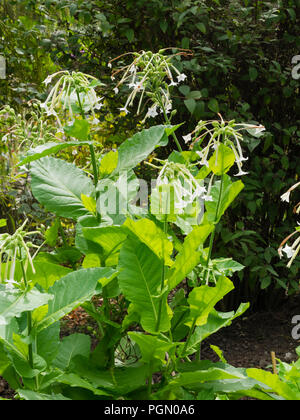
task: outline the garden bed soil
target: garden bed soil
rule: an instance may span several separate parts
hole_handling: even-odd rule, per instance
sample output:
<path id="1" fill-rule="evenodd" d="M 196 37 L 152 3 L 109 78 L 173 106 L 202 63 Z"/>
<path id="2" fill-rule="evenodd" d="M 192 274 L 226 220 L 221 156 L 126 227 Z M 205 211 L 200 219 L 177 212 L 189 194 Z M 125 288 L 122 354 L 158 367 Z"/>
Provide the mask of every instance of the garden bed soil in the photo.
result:
<path id="1" fill-rule="evenodd" d="M 217 345 L 223 352 L 224 356 L 228 363 L 236 367 L 249 367 L 261 368 L 271 370 L 271 351 L 275 352 L 276 357 L 283 361 L 288 363 L 297 360 L 296 349 L 300 344 L 300 340 L 295 340 L 292 336 L 292 330 L 294 326 L 292 322 L 293 315 L 300 315 L 300 295 L 285 302 L 281 307 L 274 311 L 266 311 L 251 313 L 247 316 L 247 311 L 242 318 L 237 318 L 230 326 L 221 330 L 203 342 L 201 352 L 201 358 L 214 361 L 218 361 L 218 357 L 210 347 L 210 345 Z M 83 332 L 87 333 L 90 320 L 82 308 L 78 308 L 64 319 L 63 330 L 63 334 L 78 332 Z M 13 399 L 14 394 L 5 381 L 0 377 L 0 397 L 4 398 Z"/>

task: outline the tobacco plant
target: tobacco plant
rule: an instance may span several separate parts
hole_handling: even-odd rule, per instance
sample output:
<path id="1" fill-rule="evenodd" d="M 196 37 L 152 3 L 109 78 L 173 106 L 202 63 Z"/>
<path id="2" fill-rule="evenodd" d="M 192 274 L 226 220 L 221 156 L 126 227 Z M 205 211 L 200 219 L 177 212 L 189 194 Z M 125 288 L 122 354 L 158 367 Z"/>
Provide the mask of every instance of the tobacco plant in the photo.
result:
<path id="1" fill-rule="evenodd" d="M 103 106 L 97 91 L 102 83 L 87 75 L 63 71 L 47 78 L 47 86 L 56 80 L 42 109 L 56 119 L 59 131 L 63 131 L 66 140 L 46 142 L 27 151 L 18 165 L 21 169 L 30 173 L 32 193 L 38 202 L 57 217 L 57 222 L 47 231 L 46 241 L 55 245 L 57 236 L 63 233 L 61 219 L 70 219 L 75 225 L 76 234 L 73 247 L 49 251 L 46 247 L 30 253 L 34 244 L 27 240 L 37 232 L 26 232 L 24 224 L 14 235 L 1 234 L 0 335 L 0 372 L 21 399 L 194 399 L 239 398 L 245 394 L 259 398 L 273 398 L 258 381 L 247 376 L 246 370 L 234 368 L 227 363 L 220 349 L 213 346 L 221 361 L 217 363 L 201 360 L 201 343 L 212 334 L 226 326 L 248 309 L 249 303 L 242 303 L 235 312 L 221 312 L 215 307 L 234 287 L 229 275 L 244 267 L 230 258 L 213 258 L 214 232 L 223 215 L 244 187 L 243 182 L 228 175 L 235 163 L 239 170 L 237 176 L 245 175 L 240 166 L 245 159 L 242 150 L 242 130 L 252 131 L 255 136 L 263 127 L 222 120 L 199 122 L 195 130 L 181 139 L 177 134 L 179 126 L 171 124 L 176 112 L 172 109 L 171 86 L 187 78 L 173 66 L 172 58 L 161 51 L 157 54 L 146 52 L 135 54 L 133 63 L 116 70 L 112 75 L 123 74 L 114 93 L 128 80 L 129 93 L 124 112 L 139 97 L 138 113 L 145 98 L 148 104 L 147 118 L 162 117 L 164 122 L 139 131 L 116 150 L 100 156 L 96 153 L 91 128 Z M 93 335 L 77 333 L 60 338 L 60 320 L 80 304 L 94 320 L 96 327 Z M 82 168 L 53 156 L 65 148 L 87 146 L 90 152 L 90 167 Z M 137 178 L 135 170 L 145 160 L 156 173 L 156 182 L 149 193 L 148 184 Z M 177 148 L 165 159 L 147 159 L 172 141 Z M 191 143 L 189 151 L 183 151 L 182 141 Z"/>

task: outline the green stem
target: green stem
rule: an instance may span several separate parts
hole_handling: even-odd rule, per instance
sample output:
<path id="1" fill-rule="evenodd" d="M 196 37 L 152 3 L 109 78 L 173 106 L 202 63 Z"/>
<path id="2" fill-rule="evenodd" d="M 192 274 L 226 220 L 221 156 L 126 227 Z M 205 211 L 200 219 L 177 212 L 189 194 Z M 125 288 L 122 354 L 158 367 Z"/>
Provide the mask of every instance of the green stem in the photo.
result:
<path id="1" fill-rule="evenodd" d="M 162 239 L 162 264 L 161 283 L 161 294 L 162 292 L 164 287 L 165 281 L 165 271 L 164 252 L 164 236 Z M 162 307 L 163 301 L 162 296 L 161 296 L 159 304 L 158 314 L 156 326 L 156 332 L 158 332 L 160 324 L 161 319 Z M 164 228 L 163 230 L 165 235 L 167 231 L 167 216 L 165 216 L 164 223 Z"/>
<path id="2" fill-rule="evenodd" d="M 28 285 L 25 269 L 22 259 L 22 256 L 21 249 L 20 247 L 19 252 L 20 262 L 24 281 L 25 289 L 27 289 Z M 33 369 L 34 365 L 33 360 L 33 347 L 30 338 L 30 342 L 28 346 L 28 361 L 31 368 Z M 32 330 L 32 315 L 30 311 L 28 311 L 27 314 L 27 328 L 28 332 L 27 333 L 28 337 L 30 337 Z"/>
<path id="3" fill-rule="evenodd" d="M 214 220 L 214 229 L 211 234 L 210 239 L 208 254 L 206 264 L 207 273 L 206 276 L 206 282 L 208 281 L 209 273 L 208 268 L 212 253 L 213 246 L 215 235 L 215 229 L 218 218 L 218 216 L 220 208 L 222 195 L 223 191 L 224 181 L 224 174 L 222 174 L 221 178 L 221 182 L 219 195 L 217 205 L 216 212 Z"/>
<path id="4" fill-rule="evenodd" d="M 221 201 L 223 191 L 224 181 L 224 174 L 222 174 L 221 178 L 221 182 L 219 195 L 217 205 L 216 212 L 214 220 L 214 229 L 211 234 L 210 238 L 208 254 L 206 264 L 206 271 L 207 269 L 206 276 L 206 283 L 208 282 L 209 278 L 209 269 L 208 271 L 209 263 L 212 255 L 213 243 L 214 245 L 215 231 L 216 223 L 218 219 L 218 217 Z M 197 354 L 197 360 L 201 360 L 201 343 L 200 341 L 199 348 Z"/>
<path id="5" fill-rule="evenodd" d="M 184 347 L 181 354 L 181 357 L 184 357 L 185 352 L 187 348 L 191 337 L 195 327 L 197 318 L 195 317 L 192 324 L 191 329 L 190 327 L 189 333 L 186 340 Z"/>
<path id="6" fill-rule="evenodd" d="M 165 108 L 161 99 L 162 98 L 157 98 L 163 112 L 164 117 L 167 124 L 171 125 L 171 122 L 168 116 L 167 115 Z M 183 150 L 175 133 L 173 131 L 172 136 L 176 144 L 179 151 L 182 152 L 183 152 Z"/>
<path id="7" fill-rule="evenodd" d="M 92 164 L 93 168 L 94 182 L 96 188 L 99 180 L 98 173 L 98 169 L 96 159 L 95 150 L 93 144 L 90 144 L 89 147 L 91 155 Z M 80 110 L 83 120 L 86 120 L 80 97 L 78 90 L 76 90 L 77 97 Z M 90 141 L 92 140 L 90 134 L 88 136 L 88 140 Z"/>

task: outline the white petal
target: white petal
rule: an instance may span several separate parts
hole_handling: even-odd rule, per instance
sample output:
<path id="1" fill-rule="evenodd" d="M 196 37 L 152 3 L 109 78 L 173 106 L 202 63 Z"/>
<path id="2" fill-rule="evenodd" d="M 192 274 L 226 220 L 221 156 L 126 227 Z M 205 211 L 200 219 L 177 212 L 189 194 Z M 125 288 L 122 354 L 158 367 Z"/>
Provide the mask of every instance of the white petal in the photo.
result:
<path id="1" fill-rule="evenodd" d="M 282 195 L 281 196 L 281 200 L 284 201 L 289 202 L 290 195 L 290 191 L 287 192 Z"/>
<path id="2" fill-rule="evenodd" d="M 189 134 L 185 135 L 187 136 L 182 136 L 183 140 L 184 138 L 185 143 L 187 143 L 192 140 L 192 134 L 191 133 Z"/>
<path id="3" fill-rule="evenodd" d="M 182 82 L 183 81 L 188 77 L 183 73 L 177 76 L 178 82 Z"/>
<path id="4" fill-rule="evenodd" d="M 287 257 L 287 258 L 291 258 L 294 254 L 295 251 L 289 246 L 287 245 L 281 250 L 286 253 Z"/>

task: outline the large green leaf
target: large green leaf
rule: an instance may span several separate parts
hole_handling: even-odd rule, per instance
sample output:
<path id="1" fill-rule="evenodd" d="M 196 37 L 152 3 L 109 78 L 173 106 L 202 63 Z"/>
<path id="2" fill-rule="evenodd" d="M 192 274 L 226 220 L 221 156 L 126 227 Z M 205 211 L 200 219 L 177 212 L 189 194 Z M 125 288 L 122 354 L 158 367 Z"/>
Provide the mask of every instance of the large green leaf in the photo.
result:
<path id="1" fill-rule="evenodd" d="M 158 146 L 165 146 L 168 142 L 168 137 L 177 127 L 166 126 L 162 125 L 157 125 L 159 126 L 154 126 L 148 129 L 145 129 L 140 132 L 136 134 L 131 138 L 122 143 L 118 150 L 118 162 L 116 170 L 115 168 L 115 173 L 119 173 L 124 171 L 128 171 L 134 168 L 141 162 L 147 158 L 150 153 Z"/>
<path id="2" fill-rule="evenodd" d="M 36 353 L 38 354 L 50 365 L 55 358 L 59 350 L 60 343 L 60 323 L 56 322 L 47 328 L 38 333 L 35 340 L 36 344 Z M 44 308 L 46 313 L 46 308 Z"/>
<path id="3" fill-rule="evenodd" d="M 76 119 L 72 125 L 65 126 L 64 129 L 65 132 L 68 136 L 73 137 L 79 140 L 84 141 L 88 140 L 90 131 L 90 125 L 88 121 L 81 119 L 82 120 Z"/>
<path id="4" fill-rule="evenodd" d="M 226 173 L 231 168 L 235 161 L 235 155 L 232 149 L 226 146 L 222 143 L 220 143 L 218 148 L 210 159 L 209 162 L 209 167 L 213 172 L 214 174 L 219 176 Z"/>
<path id="5" fill-rule="evenodd" d="M 300 400 L 300 392 L 295 391 L 289 384 L 281 380 L 279 376 L 263 370 L 254 368 L 246 370 L 247 375 L 251 378 L 255 379 L 263 384 L 262 387 L 263 389 L 265 384 L 267 389 L 269 387 L 280 396 L 287 400 Z"/>
<path id="6" fill-rule="evenodd" d="M 198 249 L 205 241 L 213 229 L 213 227 L 210 223 L 205 225 L 199 226 L 194 227 L 192 231 L 187 235 L 183 244 L 180 251 L 176 257 L 174 265 L 171 268 L 167 276 L 168 289 L 170 291 L 176 287 L 180 282 L 184 280 L 199 263 L 201 255 L 201 253 Z"/>
<path id="7" fill-rule="evenodd" d="M 60 151 L 70 147 L 75 147 L 92 144 L 91 142 L 85 141 L 71 141 L 67 142 L 59 143 L 53 142 L 49 142 L 31 149 L 22 157 L 21 156 L 20 162 L 17 166 L 25 165 L 29 163 L 42 158 L 49 155 L 58 153 Z"/>
<path id="8" fill-rule="evenodd" d="M 206 222 L 213 222 L 218 223 L 220 219 L 227 209 L 244 187 L 244 184 L 240 181 L 232 182 L 229 176 L 225 174 L 223 177 L 223 186 L 219 180 L 214 185 L 211 190 L 211 195 L 214 201 L 206 201 L 205 205 L 206 211 L 204 218 Z M 221 188 L 221 184 L 222 186 L 222 191 L 220 201 L 219 200 Z"/>
<path id="9" fill-rule="evenodd" d="M 18 389 L 17 391 L 21 399 L 29 401 L 36 401 L 63 400 L 69 400 L 71 399 L 65 397 L 61 394 L 44 394 L 29 390 Z"/>
<path id="10" fill-rule="evenodd" d="M 111 395 L 100 389 L 96 388 L 85 379 L 74 373 L 65 373 L 63 374 L 57 378 L 57 382 L 59 382 L 68 385 L 72 387 L 81 388 L 91 391 L 95 395 L 107 397 Z"/>
<path id="11" fill-rule="evenodd" d="M 143 219 L 136 221 L 129 219 L 128 218 L 124 224 L 130 231 L 133 234 L 142 242 L 148 246 L 161 260 L 164 260 L 166 265 L 170 266 L 174 263 L 171 257 L 173 250 L 173 245 L 164 232 L 152 221 L 148 219 Z"/>
<path id="12" fill-rule="evenodd" d="M 109 226 L 107 227 L 92 227 L 82 228 L 82 232 L 86 240 L 98 244 L 101 248 L 101 252 L 99 256 L 103 263 L 103 265 L 115 265 L 117 264 L 119 252 L 122 245 L 126 239 L 128 235 L 127 229 L 122 226 Z"/>
<path id="13" fill-rule="evenodd" d="M 82 202 L 81 198 L 81 194 L 88 195 L 92 195 L 94 190 L 92 180 L 87 177 L 85 173 L 74 165 L 59 159 L 51 157 L 46 157 L 36 161 L 31 164 L 31 181 L 32 191 L 35 197 L 41 204 L 45 206 L 47 210 L 55 213 L 59 216 L 63 217 L 76 219 L 81 216 L 89 213 Z"/>
<path id="14" fill-rule="evenodd" d="M 13 317 L 19 317 L 22 313 L 27 311 L 31 311 L 40 306 L 47 304 L 49 300 L 53 299 L 52 295 L 40 292 L 35 288 L 29 291 L 25 292 L 18 289 L 7 289 L 4 285 L 0 285 L 0 325 L 7 325 Z"/>
<path id="15" fill-rule="evenodd" d="M 139 346 L 142 356 L 141 361 L 147 364 L 151 364 L 154 361 L 159 361 L 160 365 L 165 364 L 166 360 L 166 352 L 170 353 L 171 349 L 176 347 L 177 343 L 167 342 L 160 339 L 156 336 L 147 335 L 143 333 L 135 332 L 129 332 L 128 334 L 133 341 Z"/>
<path id="16" fill-rule="evenodd" d="M 239 307 L 236 312 L 229 312 L 225 313 L 219 312 L 214 309 L 211 310 L 208 316 L 206 324 L 196 327 L 195 331 L 192 335 L 186 353 L 191 354 L 195 353 L 199 347 L 199 344 L 205 339 L 218 331 L 222 328 L 226 327 L 230 325 L 234 319 L 242 315 L 249 307 L 249 303 L 242 303 Z"/>
<path id="17" fill-rule="evenodd" d="M 119 269 L 120 273 L 118 277 L 121 290 L 127 299 L 134 304 L 136 309 L 141 317 L 141 325 L 146 331 L 151 332 L 167 331 L 170 326 L 170 320 L 168 315 L 167 294 L 160 295 L 160 291 L 162 275 L 162 261 L 144 244 L 136 240 L 130 238 L 123 245 L 120 253 L 119 264 Z M 160 322 L 158 326 L 159 316 L 159 310 L 161 304 L 161 313 Z"/>
<path id="18" fill-rule="evenodd" d="M 91 346 L 91 340 L 89 336 L 85 334 L 76 333 L 63 338 L 61 342 L 59 347 L 57 356 L 53 363 L 55 366 L 64 371 L 70 366 L 72 359 L 78 355 L 88 358 L 90 354 Z"/>
<path id="19" fill-rule="evenodd" d="M 107 268 L 90 268 L 88 269 L 83 269 L 70 273 L 59 280 L 49 289 L 49 293 L 54 297 L 48 307 L 48 311 L 44 318 L 35 325 L 37 332 L 41 331 L 60 319 L 79 305 L 89 300 L 97 293 L 96 288 L 100 279 L 113 276 L 114 270 Z"/>
<path id="20" fill-rule="evenodd" d="M 16 347 L 13 339 L 14 335 L 19 332 L 17 320 L 14 317 L 9 324 L 4 325 L 0 325 L 0 346 L 1 356 L 0 371 L 2 375 L 9 364 L 11 364 L 11 356 L 14 352 L 16 358 L 22 359 L 24 363 L 28 363 L 23 353 Z"/>
<path id="21" fill-rule="evenodd" d="M 209 314 L 214 308 L 215 305 L 229 292 L 235 288 L 233 284 L 226 276 L 222 276 L 218 278 L 216 286 L 212 287 L 205 285 L 198 287 L 193 289 L 189 295 L 188 302 L 190 306 L 190 319 L 186 325 L 190 325 L 195 318 L 197 326 L 205 325 L 207 321 Z"/>
<path id="22" fill-rule="evenodd" d="M 86 215 L 79 218 L 76 227 L 76 232 L 75 241 L 76 247 L 81 253 L 85 255 L 90 254 L 102 254 L 102 247 L 93 241 L 89 241 L 84 237 L 82 232 L 82 228 L 87 227 L 87 228 L 94 227 L 99 227 L 99 221 L 94 216 L 90 215 Z"/>
<path id="23" fill-rule="evenodd" d="M 17 320 L 15 318 L 10 321 L 10 324 L 6 325 L 0 325 L 0 342 L 5 350 L 6 355 L 5 358 L 9 359 L 10 363 L 18 374 L 20 376 L 23 378 L 33 378 L 43 370 L 46 368 L 46 363 L 43 358 L 34 353 L 33 356 L 34 366 L 34 370 L 30 365 L 28 359 L 28 345 L 21 341 L 21 338 L 19 334 L 19 328 Z"/>
<path id="24" fill-rule="evenodd" d="M 72 271 L 70 268 L 57 264 L 52 263 L 42 256 L 38 256 L 34 262 L 35 273 L 32 272 L 31 268 L 28 268 L 28 278 L 35 283 L 38 283 L 46 291 L 58 280 Z"/>
<path id="25" fill-rule="evenodd" d="M 148 366 L 139 364 L 131 367 L 120 367 L 103 370 L 98 367 L 93 363 L 84 358 L 77 358 L 74 370 L 76 374 L 88 381 L 94 387 L 99 388 L 99 390 L 103 389 L 114 396 L 125 395 L 144 386 L 148 375 Z"/>
<path id="26" fill-rule="evenodd" d="M 168 386 L 171 387 L 180 386 L 184 386 L 190 389 L 194 386 L 198 386 L 202 382 L 231 379 L 239 379 L 244 377 L 240 374 L 238 372 L 234 373 L 229 372 L 225 369 L 223 369 L 216 367 L 212 367 L 206 370 L 190 372 L 185 372 L 181 373 L 174 379 L 170 381 Z"/>

